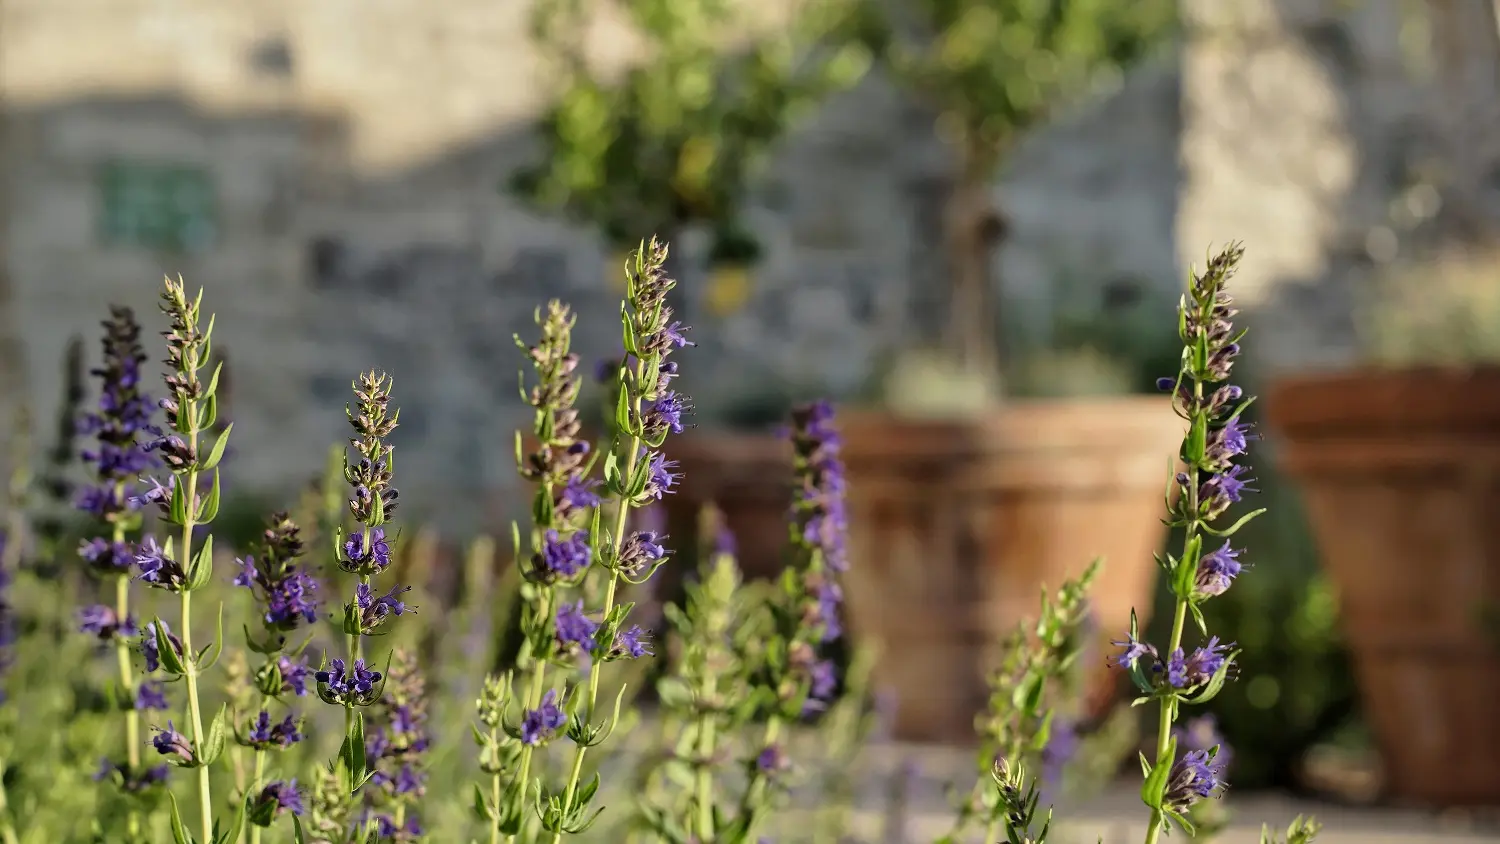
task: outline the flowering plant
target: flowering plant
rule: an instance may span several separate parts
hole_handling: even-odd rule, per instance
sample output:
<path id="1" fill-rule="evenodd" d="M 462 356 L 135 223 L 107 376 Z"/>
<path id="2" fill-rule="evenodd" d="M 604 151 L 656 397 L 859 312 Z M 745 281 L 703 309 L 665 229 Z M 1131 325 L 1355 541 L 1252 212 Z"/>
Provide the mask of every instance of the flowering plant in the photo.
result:
<path id="1" fill-rule="evenodd" d="M 404 635 L 438 612 L 415 612 L 396 514 L 393 380 L 375 371 L 357 377 L 346 416 L 354 434 L 323 491 L 339 514 L 308 520 L 274 513 L 228 577 L 215 578 L 212 523 L 223 497 L 219 471 L 231 426 L 207 441 L 217 422 L 217 371 L 203 378 L 214 326 L 180 280 L 166 282 L 161 305 L 168 319 L 166 397 L 153 404 L 141 387 L 139 329 L 128 310 L 115 309 L 106 325 L 100 397 L 79 428 L 96 442 L 82 453 L 94 478 L 78 503 L 108 534 L 82 542 L 73 567 L 98 575 L 113 603 L 87 603 L 73 626 L 113 656 L 108 729 L 80 736 L 94 758 L 105 752 L 95 808 L 47 813 L 45 797 L 11 800 L 10 785 L 34 782 L 38 764 L 69 772 L 64 753 L 13 753 L 9 726 L 0 762 L 32 766 L 0 781 L 0 844 L 49 841 L 344 844 L 467 840 L 528 844 L 585 838 L 678 844 L 753 844 L 787 832 L 781 818 L 815 759 L 797 738 L 848 742 L 861 731 L 841 714 L 862 682 L 839 671 L 841 579 L 851 566 L 845 470 L 834 405 L 818 401 L 793 411 L 789 433 L 795 491 L 788 504 L 788 567 L 773 589 L 748 588 L 733 562 L 733 538 L 721 533 L 684 605 L 664 610 L 675 637 L 654 638 L 631 593 L 671 559 L 670 539 L 648 521 L 652 506 L 678 489 L 680 473 L 663 446 L 687 424 L 691 403 L 675 389 L 679 354 L 694 346 L 668 304 L 667 246 L 652 240 L 632 256 L 621 315 L 622 355 L 609 364 L 610 432 L 597 446 L 581 439 L 578 404 L 582 386 L 570 308 L 556 301 L 536 313 L 537 338 L 518 342 L 534 369 L 522 392 L 534 412 L 531 437 L 516 436 L 517 471 L 533 490 L 529 524 L 514 526 L 515 595 L 522 645 L 515 663 L 487 676 L 476 697 L 472 767 L 456 754 L 429 639 Z M 1230 754 L 1207 720 L 1180 722 L 1184 709 L 1210 700 L 1234 675 L 1236 648 L 1210 635 L 1206 607 L 1245 571 L 1233 536 L 1254 513 L 1224 526 L 1225 513 L 1251 490 L 1242 459 L 1254 434 L 1240 420 L 1248 399 L 1227 383 L 1242 337 L 1226 287 L 1240 252 L 1231 247 L 1194 278 L 1177 317 L 1183 352 L 1179 374 L 1162 380 L 1186 426 L 1168 521 L 1186 532 L 1183 549 L 1160 559 L 1176 601 L 1170 638 L 1159 648 L 1131 628 L 1115 658 L 1160 718 L 1154 755 L 1141 757 L 1148 844 L 1175 825 L 1189 834 L 1212 831 Z M 1052 829 L 1047 791 L 1077 738 L 1055 706 L 1057 690 L 1082 653 L 1096 563 L 1043 599 L 1038 620 L 1005 640 L 990 705 L 979 721 L 980 777 L 959 799 L 949 843 L 983 827 L 986 841 L 1044 842 Z M 633 811 L 607 811 L 614 762 L 633 745 L 624 710 L 626 668 L 659 656 L 667 665 L 655 686 L 666 733 L 650 757 Z M 0 660 L 45 646 L 40 604 L 0 602 Z M 229 589 L 213 639 L 199 647 L 193 596 L 215 597 Z M 221 703 L 207 678 L 227 649 L 229 696 Z M 224 608 L 242 620 L 243 649 L 225 645 Z M 469 623 L 486 614 L 494 595 L 471 595 L 460 614 Z M 1306 844 L 1318 828 L 1300 820 L 1273 841 Z M 0 577 L 25 569 L 21 542 L 11 542 Z M 174 619 L 150 612 L 152 592 L 176 599 Z M 469 777 L 463 814 L 448 797 Z M 854 765 L 846 747 L 816 751 Z M 306 541 L 300 524 L 311 524 L 327 545 Z M 398 646 L 376 651 L 378 640 L 399 630 Z M 165 468 L 166 479 L 139 483 L 143 474 Z M 1190 645 L 1188 618 L 1204 641 Z M 470 573 L 475 592 L 490 579 Z M 177 792 L 197 806 L 184 814 Z"/>

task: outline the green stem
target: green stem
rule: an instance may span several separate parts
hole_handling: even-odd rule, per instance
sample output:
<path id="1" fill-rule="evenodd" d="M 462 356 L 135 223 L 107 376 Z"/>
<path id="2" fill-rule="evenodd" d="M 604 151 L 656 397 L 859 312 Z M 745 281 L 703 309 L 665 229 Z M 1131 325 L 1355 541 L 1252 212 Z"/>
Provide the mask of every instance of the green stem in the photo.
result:
<path id="1" fill-rule="evenodd" d="M 540 704 L 545 683 L 546 663 L 543 659 L 536 659 L 526 697 L 524 711 L 535 710 Z M 519 771 L 516 781 L 523 800 L 529 789 L 530 768 L 535 748 L 531 745 L 523 745 L 520 758 Z M 552 593 L 550 589 L 544 591 L 541 602 L 542 618 L 550 614 Z M 512 844 L 516 841 L 516 834 L 507 835 L 506 841 Z"/>
<path id="2" fill-rule="evenodd" d="M 362 657 L 362 636 L 358 633 L 348 633 L 349 672 L 354 672 L 356 662 Z M 353 722 L 356 713 L 353 705 L 345 705 L 345 736 L 351 735 Z M 368 557 L 370 551 L 369 547 L 371 542 L 370 535 L 371 529 L 367 527 L 363 530 L 364 535 L 363 542 L 365 547 L 362 555 Z M 360 583 L 367 586 L 370 582 L 370 575 L 360 575 Z"/>
<path id="3" fill-rule="evenodd" d="M 125 714 L 125 736 L 127 764 L 131 776 L 139 776 L 141 772 L 141 746 L 140 715 L 134 704 L 136 689 L 131 659 L 131 641 L 117 635 L 115 646 L 121 685 L 124 694 L 129 698 L 130 705 Z M 122 575 L 116 578 L 116 614 L 121 623 L 128 617 L 130 576 Z M 141 833 L 141 820 L 139 811 L 133 804 L 128 812 L 127 827 L 131 840 L 138 840 Z M 120 524 L 116 523 L 113 528 L 113 541 L 118 544 L 124 541 L 125 532 Z"/>
<path id="4" fill-rule="evenodd" d="M 697 836 L 701 841 L 708 842 L 714 839 L 714 782 L 711 761 L 715 752 L 716 736 L 715 711 L 702 711 L 698 718 L 698 730 L 697 765 L 694 794 L 696 813 Z M 716 681 L 712 673 L 705 672 L 701 702 L 712 703 L 716 694 Z"/>
<path id="5" fill-rule="evenodd" d="M 587 745 L 579 744 L 576 749 L 563 803 L 565 810 L 570 810 L 577 791 L 587 749 Z M 617 509 L 613 534 L 613 548 L 618 551 L 624 544 L 631 504 L 622 498 Z M 602 666 L 596 661 L 590 672 L 586 705 L 583 711 L 591 720 L 597 703 Z M 628 484 L 635 473 L 642 441 L 640 436 L 632 435 L 622 476 Z M 604 618 L 608 618 L 614 606 L 618 589 L 619 573 L 617 569 L 611 569 L 602 612 Z M 641 397 L 632 398 L 632 419 L 639 419 L 642 405 Z M 561 828 L 552 835 L 552 844 L 560 844 L 562 837 Z M 637 362 L 637 380 L 644 371 L 644 364 Z"/>
<path id="6" fill-rule="evenodd" d="M 192 592 L 185 588 L 181 595 L 181 639 L 183 647 L 183 663 L 186 670 L 185 679 L 188 695 L 189 722 L 193 731 L 192 738 L 196 756 L 201 758 L 206 748 L 198 680 L 199 667 L 192 642 L 191 611 L 192 607 Z M 184 473 L 182 479 L 185 484 L 186 515 L 182 528 L 180 558 L 184 567 L 192 565 L 192 532 L 195 525 L 195 513 L 197 506 L 198 473 L 195 469 Z M 213 808 L 209 767 L 202 765 L 198 769 L 202 841 L 213 842 Z M 188 434 L 190 452 L 196 453 L 197 431 Z M 204 560 L 203 565 L 211 565 L 211 560 Z M 183 408 L 183 412 L 190 412 L 190 408 Z"/>
<path id="7" fill-rule="evenodd" d="M 1170 752 L 1171 728 L 1175 717 L 1176 699 L 1169 698 L 1162 701 L 1158 722 L 1158 738 L 1154 765 L 1171 764 L 1176 760 L 1166 759 Z M 1171 636 L 1166 654 L 1174 653 L 1180 645 L 1185 626 L 1187 602 L 1179 599 L 1176 605 Z M 1145 840 L 1146 844 L 1156 844 L 1165 826 L 1166 820 L 1163 810 L 1159 808 L 1152 811 L 1152 816 Z"/>
<path id="8" fill-rule="evenodd" d="M 249 787 L 253 789 L 261 787 L 261 783 L 263 778 L 267 753 L 264 749 L 256 748 L 254 756 L 254 775 Z M 260 844 L 262 837 L 262 828 L 257 824 L 251 824 L 249 828 L 249 838 L 250 844 Z"/>
<path id="9" fill-rule="evenodd" d="M 745 792 L 741 808 L 744 819 L 743 840 L 755 840 L 754 834 L 762 815 L 765 804 L 765 792 L 769 784 L 769 777 L 757 767 Z M 778 741 L 782 725 L 781 715 L 774 714 L 769 717 L 760 747 L 770 747 Z"/>
<path id="10" fill-rule="evenodd" d="M 1188 522 L 1185 531 L 1180 565 L 1192 564 L 1188 551 L 1198 534 L 1200 522 L 1198 491 L 1199 487 L 1199 467 L 1191 464 L 1187 470 L 1186 490 Z M 1162 699 L 1158 721 L 1158 734 L 1154 767 L 1175 762 L 1166 758 L 1171 752 L 1171 728 L 1176 715 L 1177 699 L 1172 696 Z M 1188 607 L 1188 600 L 1180 595 L 1176 598 L 1173 624 L 1168 645 L 1164 654 L 1169 658 L 1181 645 Z M 1165 812 L 1160 807 L 1153 809 L 1144 844 L 1157 844 L 1166 825 Z M 1203 402 L 1203 382 L 1194 378 L 1194 407 L 1201 407 Z M 1195 419 L 1189 424 L 1195 426 L 1203 423 Z"/>
<path id="11" fill-rule="evenodd" d="M 489 837 L 490 844 L 499 844 L 501 839 L 500 818 L 500 811 L 502 796 L 502 781 L 500 773 L 497 771 L 491 775 L 491 799 L 494 810 L 493 817 L 490 822 Z M 500 731 L 496 728 L 490 728 L 490 743 L 491 747 L 497 746 L 500 739 Z"/>

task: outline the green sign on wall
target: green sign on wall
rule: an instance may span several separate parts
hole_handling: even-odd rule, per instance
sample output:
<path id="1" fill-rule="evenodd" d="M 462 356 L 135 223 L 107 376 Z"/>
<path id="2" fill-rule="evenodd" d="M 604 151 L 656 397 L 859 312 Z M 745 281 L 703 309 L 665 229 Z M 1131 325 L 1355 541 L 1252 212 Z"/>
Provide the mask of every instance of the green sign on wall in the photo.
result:
<path id="1" fill-rule="evenodd" d="M 113 161 L 102 166 L 99 174 L 101 236 L 106 243 L 177 252 L 195 252 L 210 248 L 218 235 L 214 186 L 208 173 L 200 168 L 178 165 Z"/>

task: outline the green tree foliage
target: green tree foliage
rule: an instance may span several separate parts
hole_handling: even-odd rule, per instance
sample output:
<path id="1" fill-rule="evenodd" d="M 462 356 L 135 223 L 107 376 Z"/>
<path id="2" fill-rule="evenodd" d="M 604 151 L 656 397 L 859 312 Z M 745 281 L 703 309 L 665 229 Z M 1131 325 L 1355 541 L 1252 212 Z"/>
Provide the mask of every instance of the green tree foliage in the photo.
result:
<path id="1" fill-rule="evenodd" d="M 542 120 L 543 157 L 516 175 L 515 186 L 526 199 L 594 226 L 616 247 L 633 247 L 640 231 L 673 232 L 690 225 L 704 225 L 715 231 L 715 258 L 744 261 L 755 258 L 756 245 L 739 221 L 743 203 L 766 153 L 797 120 L 829 95 L 857 83 L 871 62 L 865 44 L 827 37 L 846 24 L 855 7 L 842 0 L 811 0 L 795 12 L 789 26 L 753 34 L 746 43 L 733 37 L 748 28 L 744 12 L 759 6 L 724 0 L 537 0 L 532 31 L 560 82 L 559 97 Z M 647 54 L 622 74 L 608 74 L 590 63 L 582 32 L 605 6 L 617 8 L 646 45 Z"/>

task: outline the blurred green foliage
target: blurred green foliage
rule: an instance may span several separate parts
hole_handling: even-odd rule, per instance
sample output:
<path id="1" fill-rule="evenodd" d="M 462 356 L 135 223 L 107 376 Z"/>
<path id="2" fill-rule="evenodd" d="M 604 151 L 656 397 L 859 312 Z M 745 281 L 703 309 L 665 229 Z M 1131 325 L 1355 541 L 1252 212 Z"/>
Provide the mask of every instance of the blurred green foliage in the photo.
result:
<path id="1" fill-rule="evenodd" d="M 855 38 L 867 44 L 896 79 L 936 113 L 936 130 L 953 150 L 953 190 L 944 219 L 951 288 L 945 342 L 965 369 L 994 370 L 991 360 L 999 351 L 994 341 L 995 286 L 991 278 L 991 256 L 1006 230 L 1005 216 L 994 207 L 992 183 L 1018 137 L 1055 111 L 1093 90 L 1154 50 L 1176 28 L 1175 0 L 909 0 L 905 2 L 869 1 L 855 31 Z"/>
<path id="2" fill-rule="evenodd" d="M 1062 103 L 1115 76 L 1155 48 L 1176 26 L 1175 0 L 969 0 L 911 0 L 911 2 L 868 3 L 864 34 L 899 79 L 939 111 L 939 128 L 975 164 L 980 178 L 992 177 L 1007 147 L 1019 132 L 1031 127 Z"/>
<path id="3" fill-rule="evenodd" d="M 788 26 L 753 33 L 745 44 L 733 38 L 747 30 L 746 10 L 759 6 L 724 0 L 536 0 L 532 32 L 560 81 L 559 98 L 542 119 L 543 155 L 540 162 L 517 173 L 512 186 L 527 199 L 597 227 L 613 247 L 633 248 L 641 232 L 673 233 L 688 225 L 706 225 L 715 233 L 714 260 L 751 262 L 759 247 L 740 221 L 744 202 L 767 152 L 790 126 L 830 94 L 850 87 L 863 76 L 870 62 L 867 49 L 859 43 L 827 37 L 844 26 L 856 0 L 813 0 L 798 8 Z M 648 55 L 617 75 L 589 64 L 585 31 L 606 7 L 618 9 L 645 43 Z"/>

